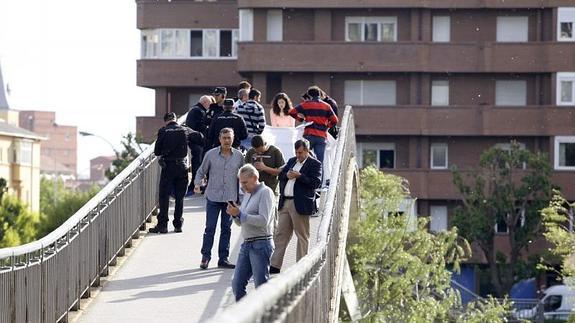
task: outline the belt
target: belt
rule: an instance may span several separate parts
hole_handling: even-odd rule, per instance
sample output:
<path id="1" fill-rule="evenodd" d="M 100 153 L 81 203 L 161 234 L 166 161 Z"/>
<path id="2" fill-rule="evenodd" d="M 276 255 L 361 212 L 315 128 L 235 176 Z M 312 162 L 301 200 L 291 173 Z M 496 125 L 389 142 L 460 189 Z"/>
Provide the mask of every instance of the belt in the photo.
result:
<path id="1" fill-rule="evenodd" d="M 284 199 L 291 200 L 295 199 L 294 198 L 293 196 L 284 196 Z"/>
<path id="2" fill-rule="evenodd" d="M 168 158 L 164 158 L 162 159 L 166 162 L 169 162 L 184 163 L 188 160 L 184 157 L 185 158 L 172 158 L 166 159 Z"/>
<path id="3" fill-rule="evenodd" d="M 272 239 L 272 235 L 268 235 L 266 236 L 262 236 L 247 238 L 243 241 L 246 242 L 251 242 L 263 240 L 267 240 Z"/>

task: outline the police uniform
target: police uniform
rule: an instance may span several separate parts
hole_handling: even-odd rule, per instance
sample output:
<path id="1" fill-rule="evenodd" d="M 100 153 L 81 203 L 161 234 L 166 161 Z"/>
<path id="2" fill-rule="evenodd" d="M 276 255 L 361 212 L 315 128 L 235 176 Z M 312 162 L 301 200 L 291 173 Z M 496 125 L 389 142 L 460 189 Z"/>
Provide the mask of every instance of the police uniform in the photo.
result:
<path id="1" fill-rule="evenodd" d="M 155 155 L 160 156 L 161 174 L 159 190 L 159 213 L 157 217 L 158 223 L 155 229 L 149 231 L 163 233 L 167 232 L 169 197 L 172 187 L 175 191 L 175 207 L 173 224 L 177 232 L 181 232 L 183 207 L 183 199 L 186 193 L 188 182 L 188 172 L 186 160 L 188 152 L 188 147 L 203 144 L 203 135 L 185 126 L 178 125 L 176 121 L 172 121 L 158 131 L 157 139 L 154 151 Z"/>
<path id="2" fill-rule="evenodd" d="M 224 106 L 228 106 L 228 109 L 221 113 L 213 120 L 209 130 L 208 141 L 212 143 L 212 147 L 216 147 L 220 146 L 219 137 L 220 131 L 224 128 L 232 128 L 234 131 L 234 140 L 231 147 L 238 149 L 240 147 L 241 141 L 247 138 L 248 134 L 246 125 L 244 119 L 238 114 L 231 111 L 230 108 L 233 107 L 233 99 L 226 99 Z"/>

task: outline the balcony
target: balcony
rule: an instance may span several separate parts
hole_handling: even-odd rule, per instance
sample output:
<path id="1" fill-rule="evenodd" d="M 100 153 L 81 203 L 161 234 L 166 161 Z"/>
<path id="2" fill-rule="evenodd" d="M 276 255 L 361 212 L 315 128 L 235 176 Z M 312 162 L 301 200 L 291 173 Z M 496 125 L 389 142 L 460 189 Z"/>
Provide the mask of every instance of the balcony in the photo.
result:
<path id="1" fill-rule="evenodd" d="M 189 1 L 184 0 L 172 1 L 164 0 L 160 1 L 156 0 L 137 0 L 137 29 L 162 28 L 216 28 L 227 29 L 238 28 L 238 14 L 237 1 L 230 0 L 222 1 Z"/>
<path id="2" fill-rule="evenodd" d="M 244 42 L 239 44 L 238 69 L 242 72 L 430 72 L 443 73 L 448 72 L 469 73 L 546 73 L 572 70 L 575 63 L 575 47 L 571 43 L 554 42 L 500 43 L 495 42 L 479 43 L 443 43 L 421 42 L 363 43 L 335 41 L 337 42 Z"/>
<path id="3" fill-rule="evenodd" d="M 320 1 L 308 0 L 238 0 L 238 7 L 243 8 L 332 8 L 336 9 L 355 8 L 408 8 L 412 7 L 419 8 L 443 8 L 447 9 L 466 8 L 543 8 L 548 7 L 571 6 L 572 0 L 468 0 L 388 0 L 384 1 L 380 0 L 324 0 Z"/>
<path id="4" fill-rule="evenodd" d="M 411 169 L 395 169 L 391 170 L 384 170 L 384 172 L 396 175 L 409 180 L 412 196 L 419 199 L 442 200 L 453 200 L 460 199 L 460 195 L 452 180 L 452 172 L 447 170 Z M 554 171 L 552 174 L 552 183 L 561 187 L 563 196 L 570 200 L 575 200 L 575 186 L 572 184 L 575 183 L 575 171 Z"/>
<path id="5" fill-rule="evenodd" d="M 145 87 L 202 87 L 225 86 L 236 86 L 241 80 L 237 70 L 237 59 L 185 59 L 180 60 L 170 59 L 142 59 L 137 61 L 137 85 Z"/>
<path id="6" fill-rule="evenodd" d="M 446 107 L 424 106 L 363 107 L 354 107 L 356 135 L 399 135 L 472 136 L 550 136 L 564 134 L 572 134 L 575 121 L 575 107 L 537 106 L 510 107 L 490 106 L 454 106 Z"/>

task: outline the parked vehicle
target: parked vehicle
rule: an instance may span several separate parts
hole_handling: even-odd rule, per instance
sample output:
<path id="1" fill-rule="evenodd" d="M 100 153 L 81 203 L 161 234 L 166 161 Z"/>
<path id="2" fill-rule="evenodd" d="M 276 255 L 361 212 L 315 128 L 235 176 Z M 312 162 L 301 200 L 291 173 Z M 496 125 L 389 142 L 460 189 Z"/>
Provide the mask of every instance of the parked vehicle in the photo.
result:
<path id="1" fill-rule="evenodd" d="M 518 310 L 514 314 L 515 318 L 524 319 L 536 319 L 538 315 L 538 311 L 542 311 L 545 320 L 568 320 L 570 316 L 575 314 L 575 289 L 566 285 L 556 285 L 546 289 L 542 298 L 537 305 L 529 309 Z"/>

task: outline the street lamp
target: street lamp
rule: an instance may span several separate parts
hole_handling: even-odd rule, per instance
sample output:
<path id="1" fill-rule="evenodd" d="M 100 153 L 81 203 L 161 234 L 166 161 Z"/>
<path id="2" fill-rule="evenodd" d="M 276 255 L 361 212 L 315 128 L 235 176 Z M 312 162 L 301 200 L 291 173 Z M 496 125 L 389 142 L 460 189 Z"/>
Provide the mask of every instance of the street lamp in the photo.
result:
<path id="1" fill-rule="evenodd" d="M 92 136 L 99 138 L 107 143 L 111 147 L 115 154 L 117 158 L 118 158 L 120 154 L 119 153 L 111 142 L 105 138 L 99 135 L 92 133 L 83 131 L 79 131 L 79 133 L 80 135 L 85 137 Z"/>

